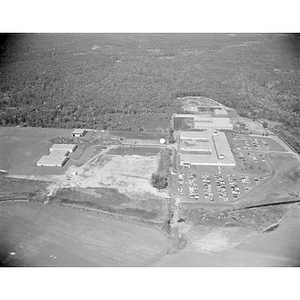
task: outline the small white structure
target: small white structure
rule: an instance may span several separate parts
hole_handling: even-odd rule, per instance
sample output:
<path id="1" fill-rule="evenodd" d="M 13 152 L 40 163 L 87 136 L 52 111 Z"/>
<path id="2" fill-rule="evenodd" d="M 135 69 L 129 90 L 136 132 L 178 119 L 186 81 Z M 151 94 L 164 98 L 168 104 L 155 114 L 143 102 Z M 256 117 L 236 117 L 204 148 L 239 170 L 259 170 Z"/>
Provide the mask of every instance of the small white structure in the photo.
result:
<path id="1" fill-rule="evenodd" d="M 74 137 L 83 137 L 87 131 L 84 129 L 74 129 L 72 133 L 70 134 Z"/>
<path id="2" fill-rule="evenodd" d="M 42 156 L 38 162 L 37 161 L 37 166 L 40 166 L 61 167 L 67 162 L 68 158 L 67 156 L 61 155 L 62 156 L 57 155 L 53 155 L 49 154 L 51 155 L 46 155 Z"/>
<path id="3" fill-rule="evenodd" d="M 162 144 L 165 144 L 166 142 L 167 141 L 163 138 L 160 138 L 159 142 Z"/>
<path id="4" fill-rule="evenodd" d="M 74 152 L 76 150 L 77 146 L 78 145 L 72 144 L 53 144 L 51 148 L 50 149 L 49 148 L 50 152 L 55 151 L 68 151 L 70 153 Z"/>

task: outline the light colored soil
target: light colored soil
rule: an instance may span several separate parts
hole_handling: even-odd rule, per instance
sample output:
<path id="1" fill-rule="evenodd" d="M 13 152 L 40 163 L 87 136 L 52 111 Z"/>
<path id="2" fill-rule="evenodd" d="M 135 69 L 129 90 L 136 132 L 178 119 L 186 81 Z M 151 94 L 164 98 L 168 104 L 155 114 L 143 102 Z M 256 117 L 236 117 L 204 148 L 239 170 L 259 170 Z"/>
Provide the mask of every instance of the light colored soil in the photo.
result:
<path id="1" fill-rule="evenodd" d="M 140 198 L 143 194 L 151 195 L 155 197 L 167 197 L 166 193 L 157 191 L 156 189 L 151 186 L 150 181 L 151 175 L 157 170 L 158 164 L 158 156 L 150 156 L 148 157 L 136 155 L 126 155 L 122 156 L 118 155 L 109 155 L 105 154 L 113 147 L 109 147 L 100 154 L 95 156 L 83 165 L 79 167 L 71 166 L 64 175 L 53 176 L 53 184 L 50 185 L 48 189 L 48 194 L 51 195 L 58 189 L 62 187 L 78 187 L 82 188 L 93 187 L 103 187 L 116 188 L 121 193 L 123 193 L 132 198 Z"/>
<path id="2" fill-rule="evenodd" d="M 300 240 L 298 239 L 300 232 L 300 206 L 295 206 L 290 208 L 288 215 L 282 221 L 277 229 L 268 233 L 256 233 L 250 229 L 237 227 L 229 228 L 205 227 L 195 227 L 187 233 L 188 241 L 187 247 L 182 251 L 172 256 L 166 256 L 160 260 L 155 266 L 199 266 L 236 267 L 259 266 L 264 267 L 283 266 L 300 266 L 299 255 Z"/>

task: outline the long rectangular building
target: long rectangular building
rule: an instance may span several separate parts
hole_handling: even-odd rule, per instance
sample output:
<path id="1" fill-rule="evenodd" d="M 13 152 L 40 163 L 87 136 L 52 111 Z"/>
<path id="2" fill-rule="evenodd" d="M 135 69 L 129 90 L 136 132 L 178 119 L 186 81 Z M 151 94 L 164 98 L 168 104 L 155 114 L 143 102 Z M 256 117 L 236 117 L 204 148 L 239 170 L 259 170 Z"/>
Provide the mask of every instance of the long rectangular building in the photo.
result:
<path id="1" fill-rule="evenodd" d="M 76 144 L 53 144 L 49 150 L 50 150 L 50 152 L 58 150 L 59 151 L 68 151 L 70 153 L 74 152 L 76 150 L 77 146 Z"/>
<path id="2" fill-rule="evenodd" d="M 180 165 L 205 165 L 228 166 L 235 166 L 235 161 L 227 140 L 226 136 L 224 132 L 220 132 L 209 130 L 205 131 L 201 131 L 195 132 L 191 131 L 183 132 L 179 132 L 179 147 Z"/>
<path id="3" fill-rule="evenodd" d="M 39 160 L 37 163 L 37 166 L 44 166 L 57 167 L 61 167 L 66 163 L 69 158 L 67 156 L 61 155 L 62 156 L 54 155 L 43 155 Z"/>
<path id="4" fill-rule="evenodd" d="M 179 131 L 184 130 L 182 131 L 191 130 L 202 130 L 204 129 L 209 130 L 207 129 L 214 130 L 233 130 L 233 126 L 230 121 L 231 120 L 227 117 L 220 117 L 216 118 L 209 116 L 198 115 L 188 114 L 174 114 L 172 117 L 172 126 L 175 131 Z"/>

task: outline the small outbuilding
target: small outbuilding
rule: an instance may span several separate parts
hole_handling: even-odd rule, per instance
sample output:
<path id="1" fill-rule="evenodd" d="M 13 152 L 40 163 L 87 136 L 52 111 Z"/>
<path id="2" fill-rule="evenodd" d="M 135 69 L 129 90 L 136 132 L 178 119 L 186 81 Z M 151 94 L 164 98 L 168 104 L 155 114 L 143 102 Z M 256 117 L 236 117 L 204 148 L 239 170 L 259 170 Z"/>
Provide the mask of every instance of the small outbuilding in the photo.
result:
<path id="1" fill-rule="evenodd" d="M 165 144 L 166 142 L 167 141 L 163 138 L 160 138 L 159 142 L 162 144 Z"/>
<path id="2" fill-rule="evenodd" d="M 74 129 L 71 135 L 73 136 L 71 137 L 83 137 L 87 131 L 88 130 L 82 129 Z"/>

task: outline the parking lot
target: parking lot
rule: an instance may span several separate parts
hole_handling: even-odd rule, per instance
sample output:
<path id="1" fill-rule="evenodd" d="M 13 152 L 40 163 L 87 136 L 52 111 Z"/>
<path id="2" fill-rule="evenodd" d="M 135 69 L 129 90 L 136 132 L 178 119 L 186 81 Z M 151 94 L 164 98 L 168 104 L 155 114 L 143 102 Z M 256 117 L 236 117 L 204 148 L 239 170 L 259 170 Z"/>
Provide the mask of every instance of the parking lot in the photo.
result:
<path id="1" fill-rule="evenodd" d="M 237 201 L 246 193 L 262 182 L 267 175 L 271 172 L 270 168 L 266 161 L 265 155 L 271 151 L 284 151 L 283 147 L 271 138 L 265 137 L 259 137 L 233 133 L 226 133 L 228 141 L 236 162 L 236 167 L 232 167 L 202 166 L 197 166 L 185 167 L 181 170 L 176 179 L 176 192 L 182 197 L 182 201 L 188 201 L 200 203 L 228 203 Z"/>
<path id="2" fill-rule="evenodd" d="M 224 203 L 236 201 L 248 191 L 249 191 L 263 180 L 263 177 L 244 175 L 223 174 L 217 173 L 213 174 L 203 173 L 196 170 L 190 169 L 189 170 L 185 169 L 182 173 L 178 174 L 178 193 L 182 198 L 183 201 L 203 202 L 201 203 L 210 202 Z"/>

